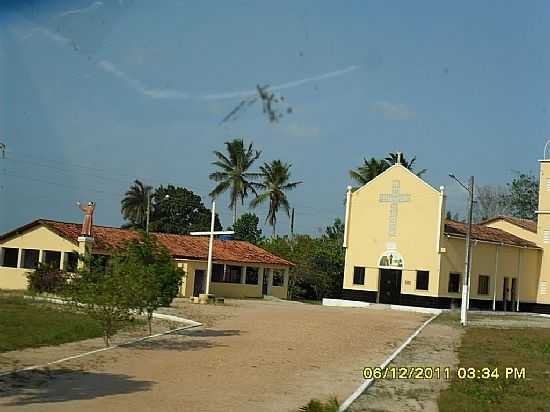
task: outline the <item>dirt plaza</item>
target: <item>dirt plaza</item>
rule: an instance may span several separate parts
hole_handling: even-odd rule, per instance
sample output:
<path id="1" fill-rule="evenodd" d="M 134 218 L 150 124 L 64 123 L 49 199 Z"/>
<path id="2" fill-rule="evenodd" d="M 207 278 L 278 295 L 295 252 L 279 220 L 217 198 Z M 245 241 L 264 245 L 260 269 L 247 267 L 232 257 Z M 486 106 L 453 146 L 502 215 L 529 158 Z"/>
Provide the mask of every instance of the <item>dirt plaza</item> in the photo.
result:
<path id="1" fill-rule="evenodd" d="M 178 299 L 166 312 L 202 322 L 203 327 L 180 332 L 62 363 L 48 369 L 0 378 L 0 409 L 8 411 L 69 411 L 122 410 L 135 411 L 163 410 L 202 411 L 294 411 L 312 398 L 324 398 L 333 394 L 343 401 L 362 381 L 362 369 L 366 366 L 377 366 L 419 326 L 429 315 L 394 311 L 328 307 L 282 301 L 230 300 L 224 306 L 206 305 L 193 305 Z M 3 366 L 7 365 L 11 359 L 18 359 L 20 365 L 39 364 L 75 354 L 75 343 L 49 348 L 30 349 L 2 354 Z M 87 349 L 102 346 L 99 340 L 83 342 Z"/>

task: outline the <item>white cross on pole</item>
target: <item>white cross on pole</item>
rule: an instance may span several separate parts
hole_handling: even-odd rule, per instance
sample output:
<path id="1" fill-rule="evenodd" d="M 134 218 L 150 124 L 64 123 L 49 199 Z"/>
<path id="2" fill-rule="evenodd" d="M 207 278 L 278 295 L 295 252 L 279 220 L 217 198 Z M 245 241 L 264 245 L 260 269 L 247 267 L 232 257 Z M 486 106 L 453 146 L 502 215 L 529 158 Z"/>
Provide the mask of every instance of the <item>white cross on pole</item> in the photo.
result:
<path id="1" fill-rule="evenodd" d="M 234 231 L 214 231 L 215 223 L 215 202 L 213 199 L 212 204 L 212 211 L 211 224 L 210 231 L 198 232 L 190 232 L 190 235 L 199 236 L 209 235 L 209 240 L 208 259 L 207 270 L 206 289 L 205 291 L 207 295 L 210 293 L 210 287 L 212 268 L 213 243 L 214 235 L 234 234 Z"/>

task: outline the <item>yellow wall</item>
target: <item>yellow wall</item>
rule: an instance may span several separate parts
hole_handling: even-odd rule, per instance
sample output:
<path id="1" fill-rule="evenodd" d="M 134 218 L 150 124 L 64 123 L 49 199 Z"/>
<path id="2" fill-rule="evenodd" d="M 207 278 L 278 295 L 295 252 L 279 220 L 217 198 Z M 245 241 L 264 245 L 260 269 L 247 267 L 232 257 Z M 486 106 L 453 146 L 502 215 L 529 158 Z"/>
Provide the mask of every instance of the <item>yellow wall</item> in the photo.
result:
<path id="1" fill-rule="evenodd" d="M 269 282 L 268 295 L 274 296 L 283 299 L 287 299 L 288 285 L 288 272 L 287 268 L 280 266 L 272 266 L 260 264 L 240 264 L 233 262 L 215 261 L 216 264 L 223 264 L 254 267 L 259 268 L 258 281 L 258 285 L 252 285 L 241 283 L 211 282 L 210 289 L 210 293 L 218 297 L 235 298 L 258 298 L 262 297 L 263 276 L 270 276 L 270 270 L 281 270 L 284 274 L 284 286 L 271 286 L 271 279 Z M 185 271 L 186 275 L 183 282 L 181 295 L 187 297 L 193 296 L 194 288 L 194 278 L 195 270 L 207 270 L 207 261 L 182 260 L 177 261 Z"/>
<path id="2" fill-rule="evenodd" d="M 436 190 L 402 166 L 395 165 L 363 187 L 352 193 L 347 225 L 347 242 L 344 281 L 343 287 L 347 289 L 378 291 L 379 271 L 378 266 L 381 255 L 394 247 L 404 258 L 404 268 L 402 275 L 401 293 L 434 296 L 438 295 L 439 250 L 440 237 L 445 201 L 443 193 Z M 392 193 L 392 185 L 395 180 L 400 181 L 400 192 L 411 196 L 409 203 L 399 203 L 398 210 L 397 231 L 394 237 L 389 234 L 389 223 L 390 203 L 380 203 L 379 193 Z M 416 290 L 416 270 L 426 270 L 430 272 L 428 291 Z M 353 285 L 354 266 L 366 267 L 365 274 L 365 285 Z"/>
<path id="3" fill-rule="evenodd" d="M 492 300 L 496 286 L 496 301 L 501 301 L 503 297 L 503 278 L 508 276 L 510 284 L 512 278 L 519 279 L 520 302 L 536 303 L 537 299 L 537 292 L 542 254 L 540 250 L 515 247 L 484 242 L 474 240 L 472 250 L 472 266 L 471 270 L 470 295 L 471 299 Z M 446 252 L 442 254 L 440 290 L 440 296 L 460 298 L 460 293 L 448 293 L 448 287 L 449 273 L 457 273 L 464 274 L 465 264 L 465 239 L 445 238 L 444 242 Z M 479 275 L 489 276 L 489 293 L 485 295 L 478 295 L 478 285 Z M 496 260 L 497 254 L 498 248 L 498 266 Z M 520 261 L 522 266 L 517 267 Z M 507 300 L 511 300 L 509 295 Z"/>
<path id="4" fill-rule="evenodd" d="M 12 248 L 29 249 L 47 250 L 65 252 L 69 253 L 78 250 L 78 246 L 62 238 L 44 226 L 37 226 L 15 237 L 0 242 L 0 247 Z M 31 269 L 17 268 L 0 267 L 0 289 L 26 289 L 27 285 L 26 274 Z"/>
<path id="5" fill-rule="evenodd" d="M 539 200 L 538 223 L 538 245 L 543 248 L 542 270 L 539 287 L 538 299 L 538 303 L 550 304 L 550 243 L 544 243 L 544 231 L 550 231 L 550 193 L 548 183 L 550 176 L 550 160 L 542 160 L 540 163 L 540 177 Z"/>
<path id="6" fill-rule="evenodd" d="M 493 222 L 486 224 L 486 226 L 502 230 L 512 234 L 523 239 L 530 241 L 538 245 L 538 234 L 513 224 L 503 219 L 500 219 Z"/>

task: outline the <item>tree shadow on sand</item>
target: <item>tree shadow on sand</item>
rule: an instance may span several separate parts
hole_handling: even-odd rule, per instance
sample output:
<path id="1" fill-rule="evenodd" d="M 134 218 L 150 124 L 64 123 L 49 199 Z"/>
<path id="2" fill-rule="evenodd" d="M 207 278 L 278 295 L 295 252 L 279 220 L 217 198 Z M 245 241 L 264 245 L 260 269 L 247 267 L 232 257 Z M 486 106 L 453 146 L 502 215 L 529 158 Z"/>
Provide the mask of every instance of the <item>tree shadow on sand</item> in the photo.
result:
<path id="1" fill-rule="evenodd" d="M 206 339 L 188 339 L 191 338 L 205 338 L 231 336 L 237 336 L 242 333 L 238 330 L 219 330 L 203 329 L 199 330 L 188 331 L 184 330 L 176 332 L 157 338 L 124 345 L 126 347 L 136 349 L 153 350 L 157 349 L 166 350 L 189 351 L 207 349 L 214 347 L 221 347 L 225 345 Z"/>
<path id="2" fill-rule="evenodd" d="M 111 395 L 128 394 L 151 389 L 156 382 L 151 381 L 135 380 L 126 375 L 106 373 L 78 371 L 67 369 L 48 369 L 46 370 L 36 370 L 10 374 L 6 376 L 0 377 L 0 410 L 2 405 L 9 406 L 20 406 L 38 403 L 52 403 L 76 400 L 88 400 Z"/>

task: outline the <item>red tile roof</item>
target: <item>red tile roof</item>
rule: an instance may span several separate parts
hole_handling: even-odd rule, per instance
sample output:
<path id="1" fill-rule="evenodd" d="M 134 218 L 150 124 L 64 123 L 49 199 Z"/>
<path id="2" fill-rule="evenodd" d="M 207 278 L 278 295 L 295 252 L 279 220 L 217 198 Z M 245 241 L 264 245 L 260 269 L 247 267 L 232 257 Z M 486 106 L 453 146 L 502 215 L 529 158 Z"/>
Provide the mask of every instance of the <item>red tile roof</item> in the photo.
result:
<path id="1" fill-rule="evenodd" d="M 517 218 L 516 217 L 500 215 L 486 220 L 480 223 L 483 225 L 486 225 L 494 222 L 498 220 L 502 220 L 537 234 L 537 224 L 535 221 L 527 219 Z"/>
<path id="2" fill-rule="evenodd" d="M 535 248 L 539 247 L 534 243 L 511 234 L 502 230 L 485 226 L 481 224 L 474 224 L 472 227 L 472 238 L 477 240 L 493 242 L 508 245 Z M 467 224 L 450 220 L 445 220 L 445 228 L 444 230 L 445 234 L 454 236 L 465 237 L 467 233 Z"/>
<path id="3" fill-rule="evenodd" d="M 220 261 L 265 264 L 288 266 L 294 266 L 291 262 L 272 254 L 261 248 L 248 242 L 233 240 L 222 240 L 214 239 L 213 260 Z M 153 233 L 157 238 L 170 252 L 176 258 L 182 258 L 200 260 L 207 260 L 208 254 L 208 237 L 158 233 Z M 92 231 L 94 239 L 93 251 L 97 253 L 106 253 L 112 250 L 123 250 L 128 241 L 139 238 L 139 231 L 94 225 Z M 38 225 L 44 225 L 57 234 L 77 245 L 81 229 L 81 224 L 61 222 L 50 220 L 40 219 L 0 236 L 0 240 L 7 239 Z"/>

